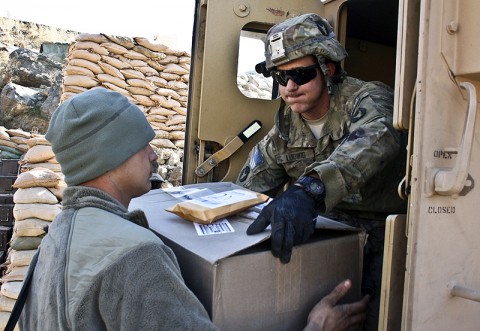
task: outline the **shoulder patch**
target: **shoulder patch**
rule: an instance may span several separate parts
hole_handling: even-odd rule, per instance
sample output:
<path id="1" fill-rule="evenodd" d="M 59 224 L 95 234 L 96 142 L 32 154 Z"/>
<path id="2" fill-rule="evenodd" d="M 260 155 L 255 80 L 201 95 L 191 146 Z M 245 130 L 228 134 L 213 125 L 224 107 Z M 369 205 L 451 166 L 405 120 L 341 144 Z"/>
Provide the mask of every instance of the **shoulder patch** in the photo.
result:
<path id="1" fill-rule="evenodd" d="M 255 150 L 250 160 L 249 167 L 250 165 L 251 170 L 255 169 L 258 166 L 264 163 L 265 162 L 262 154 L 258 148 L 259 147 L 255 147 Z"/>
<path id="2" fill-rule="evenodd" d="M 360 108 L 355 109 L 351 117 L 351 121 L 354 123 L 361 119 L 366 113 L 368 111 L 364 108 L 362 107 L 358 107 Z"/>
<path id="3" fill-rule="evenodd" d="M 250 172 L 250 166 L 246 165 L 241 171 L 239 175 L 238 181 L 243 182 L 247 179 Z"/>

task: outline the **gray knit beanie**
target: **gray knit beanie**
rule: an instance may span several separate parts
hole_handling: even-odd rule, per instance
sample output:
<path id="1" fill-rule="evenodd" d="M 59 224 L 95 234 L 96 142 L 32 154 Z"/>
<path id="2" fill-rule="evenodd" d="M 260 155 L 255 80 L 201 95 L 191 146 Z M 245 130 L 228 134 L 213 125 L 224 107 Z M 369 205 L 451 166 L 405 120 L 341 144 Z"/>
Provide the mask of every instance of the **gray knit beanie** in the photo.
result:
<path id="1" fill-rule="evenodd" d="M 154 138 L 155 134 L 142 111 L 121 94 L 102 88 L 95 88 L 69 98 L 56 109 L 50 121 L 48 130 L 45 137 L 51 144 L 57 160 L 60 164 L 68 186 L 77 185 L 97 177 L 117 167 L 148 144 Z"/>

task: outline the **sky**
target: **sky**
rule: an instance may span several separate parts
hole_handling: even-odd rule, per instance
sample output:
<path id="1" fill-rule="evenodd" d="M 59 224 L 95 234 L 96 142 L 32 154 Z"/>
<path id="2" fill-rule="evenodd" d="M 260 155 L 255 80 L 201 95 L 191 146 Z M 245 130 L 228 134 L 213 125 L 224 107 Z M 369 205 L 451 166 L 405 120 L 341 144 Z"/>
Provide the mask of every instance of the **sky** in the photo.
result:
<path id="1" fill-rule="evenodd" d="M 76 1 L 54 0 L 16 0 L 12 1 L 2 0 L 0 7 L 0 16 L 23 21 L 32 22 L 84 33 L 102 33 L 130 37 L 143 37 L 160 42 L 175 50 L 191 52 L 191 48 L 194 14 L 195 0 L 139 0 L 128 2 L 119 1 L 83 0 Z"/>

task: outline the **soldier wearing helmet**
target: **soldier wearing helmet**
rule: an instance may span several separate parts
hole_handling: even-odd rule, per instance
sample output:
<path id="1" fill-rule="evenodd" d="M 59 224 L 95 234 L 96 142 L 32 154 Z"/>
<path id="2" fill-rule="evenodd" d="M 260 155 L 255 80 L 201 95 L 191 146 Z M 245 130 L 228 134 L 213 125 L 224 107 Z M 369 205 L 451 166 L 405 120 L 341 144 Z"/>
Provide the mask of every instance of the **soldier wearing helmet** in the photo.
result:
<path id="1" fill-rule="evenodd" d="M 363 229 L 369 234 L 364 249 L 364 273 L 362 281 L 362 291 L 371 295 L 371 315 L 368 321 L 368 330 L 377 328 L 383 254 L 384 224 L 388 214 L 406 213 L 406 201 L 399 199 L 397 188 L 405 172 L 405 135 L 395 130 L 393 126 L 393 90 L 381 82 L 365 82 L 346 75 L 340 64 L 347 56 L 347 52 L 337 40 L 330 24 L 323 18 L 315 14 L 305 14 L 287 20 L 272 27 L 267 34 L 263 73 L 267 76 L 271 75 L 279 85 L 281 104 L 275 119 L 275 124 L 266 137 L 253 148 L 237 179 L 237 183 L 252 190 L 269 194 L 276 198 L 263 209 L 258 217 L 247 230 L 247 234 L 256 234 L 271 225 L 271 252 L 284 263 L 291 261 L 292 247 L 306 241 L 315 230 L 315 217 L 322 215 Z M 279 193 L 286 184 L 291 184 L 286 191 Z"/>

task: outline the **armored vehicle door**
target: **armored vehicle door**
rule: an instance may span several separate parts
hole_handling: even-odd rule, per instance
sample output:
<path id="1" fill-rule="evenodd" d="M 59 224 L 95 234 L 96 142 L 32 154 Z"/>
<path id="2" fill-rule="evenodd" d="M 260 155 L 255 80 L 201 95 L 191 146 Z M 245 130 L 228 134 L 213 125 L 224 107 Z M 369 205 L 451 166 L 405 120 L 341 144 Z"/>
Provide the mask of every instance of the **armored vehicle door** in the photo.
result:
<path id="1" fill-rule="evenodd" d="M 405 57 L 399 57 L 397 76 L 397 104 L 399 113 L 409 108 L 410 101 L 414 108 L 411 125 L 414 130 L 412 144 L 410 189 L 411 193 L 407 227 L 408 238 L 402 330 L 478 330 L 480 323 L 480 243 L 479 239 L 480 225 L 476 209 L 480 196 L 480 189 L 475 185 L 480 179 L 480 127 L 478 123 L 478 100 L 480 88 L 480 62 L 478 56 L 480 49 L 479 28 L 480 3 L 475 0 L 464 0 L 415 1 L 404 1 L 401 29 L 403 33 L 403 42 L 399 48 L 408 47 L 408 35 L 415 37 L 415 29 L 411 29 L 411 23 L 419 22 L 418 63 L 405 62 Z M 404 76 L 416 71 L 415 86 L 416 97 L 412 98 Z"/>

